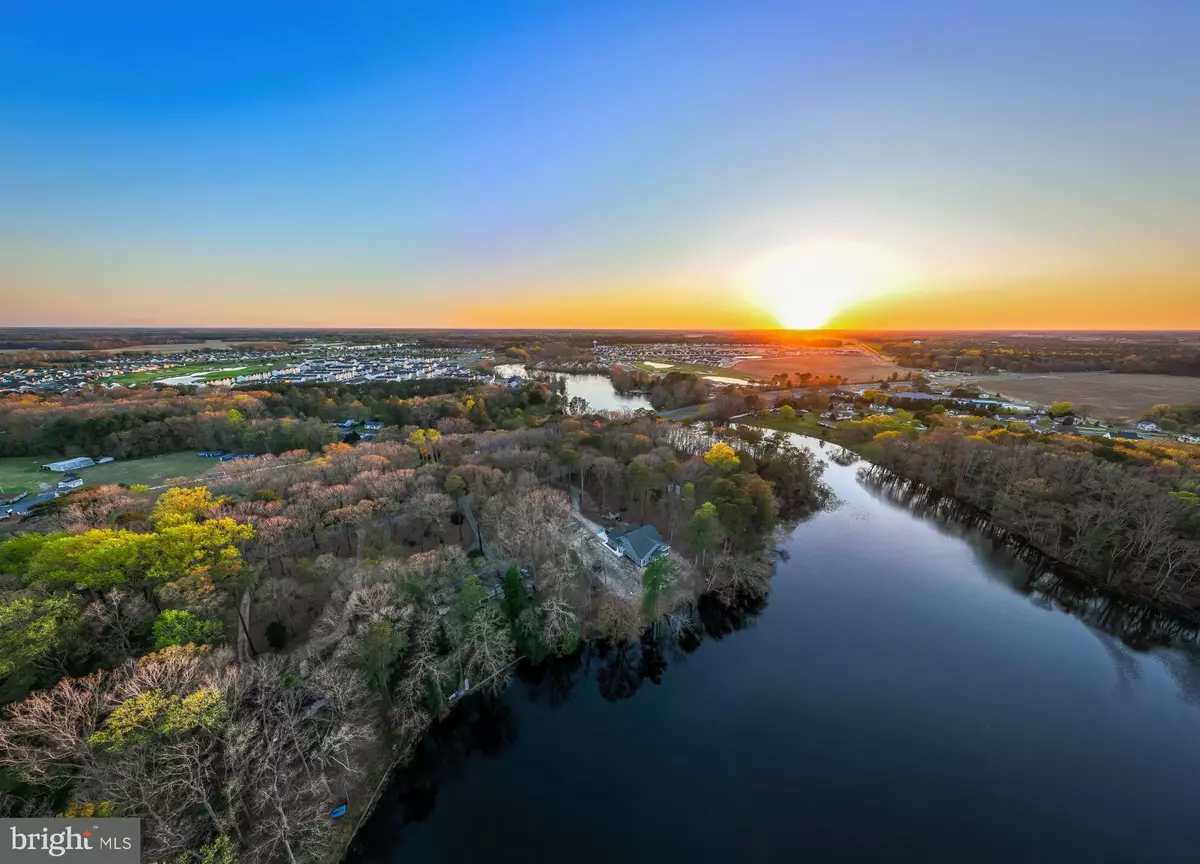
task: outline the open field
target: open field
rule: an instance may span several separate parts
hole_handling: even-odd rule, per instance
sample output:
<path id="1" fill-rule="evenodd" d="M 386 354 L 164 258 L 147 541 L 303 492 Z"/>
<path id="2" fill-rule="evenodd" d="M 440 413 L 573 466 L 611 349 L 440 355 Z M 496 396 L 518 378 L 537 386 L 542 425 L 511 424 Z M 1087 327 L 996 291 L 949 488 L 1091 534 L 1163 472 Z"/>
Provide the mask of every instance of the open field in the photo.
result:
<path id="1" fill-rule="evenodd" d="M 975 377 L 969 380 L 989 392 L 999 392 L 1005 396 L 1045 404 L 1057 401 L 1069 401 L 1078 406 L 1088 406 L 1090 414 L 1104 418 L 1135 418 L 1154 405 L 1168 403 L 1186 403 L 1200 400 L 1200 378 L 1169 375 L 1098 372 L 1081 373 L 1013 374 Z"/>
<path id="2" fill-rule="evenodd" d="M 887 377 L 893 373 L 906 371 L 899 367 L 876 356 L 864 353 L 854 354 L 840 354 L 830 351 L 788 356 L 772 357 L 740 361 L 734 366 L 734 371 L 768 378 L 779 373 L 795 374 L 809 372 L 815 377 L 834 376 L 844 376 L 849 383 L 876 381 Z"/>
<path id="3" fill-rule="evenodd" d="M 219 464 L 218 460 L 197 457 L 193 451 L 138 459 L 120 460 L 75 471 L 90 486 L 124 483 L 129 484 L 161 485 L 166 479 L 184 476 L 194 477 Z M 42 470 L 40 465 L 65 458 L 61 456 L 13 457 L 0 459 L 0 489 L 6 497 L 25 491 L 32 492 L 52 491 L 64 474 Z"/>
<path id="4" fill-rule="evenodd" d="M 659 374 L 674 372 L 692 374 L 715 379 L 723 378 L 739 381 L 757 381 L 758 375 L 744 371 L 737 371 L 730 368 L 683 363 L 677 363 L 665 358 L 651 358 L 647 360 L 635 362 L 631 364 L 642 371 Z M 730 383 L 719 381 L 716 383 Z"/>
<path id="5" fill-rule="evenodd" d="M 110 376 L 101 380 L 108 383 L 131 384 L 140 384 L 163 380 L 167 380 L 173 383 L 193 383 L 259 373 L 290 365 L 284 361 L 271 364 L 241 365 L 228 361 L 216 363 L 186 364 L 170 368 Z M 174 381 L 189 375 L 192 381 Z"/>

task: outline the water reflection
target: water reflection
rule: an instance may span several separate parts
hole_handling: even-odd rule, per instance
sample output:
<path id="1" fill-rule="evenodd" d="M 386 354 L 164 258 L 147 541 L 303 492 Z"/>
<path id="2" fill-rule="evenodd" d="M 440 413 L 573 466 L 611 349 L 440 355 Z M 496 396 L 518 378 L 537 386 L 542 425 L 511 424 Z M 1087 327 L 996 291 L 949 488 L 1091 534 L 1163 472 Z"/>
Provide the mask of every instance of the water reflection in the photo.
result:
<path id="1" fill-rule="evenodd" d="M 435 811 L 439 787 L 464 775 L 473 759 L 499 757 L 518 740 L 518 725 L 513 700 L 560 707 L 570 703 L 581 687 L 593 686 L 604 700 L 615 703 L 635 697 L 645 683 L 660 685 L 672 664 L 682 663 L 708 639 L 721 640 L 752 625 L 766 607 L 765 599 L 742 594 L 732 603 L 724 603 L 714 595 L 705 595 L 691 608 L 682 610 L 675 626 L 663 623 L 646 631 L 639 641 L 616 644 L 601 639 L 587 644 L 570 656 L 549 659 L 539 664 L 521 664 L 508 691 L 501 695 L 479 692 L 459 703 L 448 717 L 433 725 L 415 750 L 409 763 L 393 776 L 375 811 L 388 817 L 370 819 L 360 831 L 346 860 L 353 862 L 374 861 L 373 852 L 387 850 L 390 861 L 402 846 L 402 826 L 427 819 Z"/>
<path id="2" fill-rule="evenodd" d="M 879 499 L 905 509 L 915 517 L 967 543 L 988 571 L 996 574 L 1013 589 L 1043 608 L 1069 613 L 1105 634 L 1115 637 L 1134 649 L 1144 650 L 1157 646 L 1190 646 L 1200 641 L 1200 630 L 1195 623 L 1167 614 L 1148 605 L 1106 593 L 1081 576 L 1058 566 L 1039 551 L 996 526 L 979 511 L 868 464 L 857 471 L 857 479 Z"/>
<path id="3" fill-rule="evenodd" d="M 653 409 L 649 399 L 644 395 L 631 395 L 618 393 L 613 389 L 611 381 L 607 376 L 598 374 L 543 372 L 534 372 L 537 377 L 554 377 L 564 379 L 566 383 L 566 393 L 568 397 L 579 397 L 585 399 L 592 410 L 599 411 Z M 518 364 L 502 364 L 495 367 L 496 374 L 502 378 L 518 377 L 522 378 L 531 377 L 525 366 Z"/>

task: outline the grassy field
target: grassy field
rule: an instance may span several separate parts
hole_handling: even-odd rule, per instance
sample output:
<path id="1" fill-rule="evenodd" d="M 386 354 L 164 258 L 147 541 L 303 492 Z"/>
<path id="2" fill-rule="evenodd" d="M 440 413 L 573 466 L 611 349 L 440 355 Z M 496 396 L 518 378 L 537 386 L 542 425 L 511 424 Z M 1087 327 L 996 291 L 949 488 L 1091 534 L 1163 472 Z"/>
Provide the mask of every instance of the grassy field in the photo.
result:
<path id="1" fill-rule="evenodd" d="M 186 364 L 166 369 L 146 371 L 110 376 L 102 380 L 109 383 L 130 384 L 142 384 L 165 379 L 172 379 L 187 375 L 195 375 L 198 380 L 217 380 L 225 378 L 254 374 L 288 366 L 288 362 L 277 362 L 270 364 L 260 364 L 240 365 L 233 361 L 225 361 L 218 363 L 208 363 Z"/>
<path id="2" fill-rule="evenodd" d="M 893 373 L 903 371 L 896 365 L 869 354 L 839 354 L 829 351 L 790 356 L 772 357 L 739 361 L 733 369 L 726 372 L 751 374 L 768 378 L 779 373 L 795 374 L 808 372 L 817 377 L 844 375 L 849 383 L 876 381 L 886 378 Z"/>
<path id="3" fill-rule="evenodd" d="M 224 378 L 249 375 L 267 372 L 290 365 L 290 364 L 273 363 L 275 364 L 269 364 L 249 365 L 232 372 L 214 371 L 203 376 L 203 380 L 218 380 Z M 231 368 L 227 366 L 222 368 Z"/>
<path id="4" fill-rule="evenodd" d="M 650 358 L 645 361 L 636 361 L 632 365 L 643 371 L 664 375 L 670 372 L 734 379 L 741 381 L 754 381 L 760 379 L 757 375 L 747 372 L 723 367 L 681 363 L 677 363 L 665 358 Z"/>
<path id="5" fill-rule="evenodd" d="M 78 474 L 88 486 L 124 483 L 129 485 L 142 484 L 152 486 L 161 485 L 166 479 L 184 476 L 194 477 L 219 464 L 218 460 L 197 457 L 193 451 L 138 459 L 120 460 L 79 470 Z M 61 460 L 62 456 L 45 456 L 36 458 L 26 457 L 0 458 L 0 489 L 6 497 L 25 491 L 32 493 L 53 490 L 63 474 L 41 470 L 41 464 Z"/>
<path id="6" fill-rule="evenodd" d="M 1089 372 L 1052 374 L 1008 374 L 997 376 L 981 376 L 969 380 L 988 392 L 999 392 L 1008 397 L 1046 404 L 1058 401 L 1070 401 L 1076 406 L 1088 406 L 1090 414 L 1103 418 L 1135 418 L 1154 405 L 1168 403 L 1185 403 L 1200 400 L 1200 378 L 1168 375 Z"/>
<path id="7" fill-rule="evenodd" d="M 820 416 L 815 412 L 799 413 L 791 420 L 786 420 L 776 413 L 765 413 L 747 418 L 739 418 L 737 422 L 770 430 L 814 436 L 820 436 L 822 431 L 833 431 L 819 425 Z"/>

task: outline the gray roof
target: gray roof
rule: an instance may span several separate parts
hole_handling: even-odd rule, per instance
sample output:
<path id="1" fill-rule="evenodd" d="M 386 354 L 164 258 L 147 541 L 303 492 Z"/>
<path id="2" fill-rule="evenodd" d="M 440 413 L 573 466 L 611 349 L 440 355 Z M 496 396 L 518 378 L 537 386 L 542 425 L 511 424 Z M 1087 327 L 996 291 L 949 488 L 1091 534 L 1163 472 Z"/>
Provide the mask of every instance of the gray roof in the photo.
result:
<path id="1" fill-rule="evenodd" d="M 651 525 L 646 525 L 639 528 L 633 529 L 620 536 L 629 543 L 630 548 L 638 559 L 643 559 L 659 547 L 666 545 L 657 530 Z"/>
<path id="2" fill-rule="evenodd" d="M 78 457 L 76 458 L 43 464 L 42 468 L 54 471 L 68 471 L 92 466 L 96 463 L 91 458 L 85 457 Z"/>

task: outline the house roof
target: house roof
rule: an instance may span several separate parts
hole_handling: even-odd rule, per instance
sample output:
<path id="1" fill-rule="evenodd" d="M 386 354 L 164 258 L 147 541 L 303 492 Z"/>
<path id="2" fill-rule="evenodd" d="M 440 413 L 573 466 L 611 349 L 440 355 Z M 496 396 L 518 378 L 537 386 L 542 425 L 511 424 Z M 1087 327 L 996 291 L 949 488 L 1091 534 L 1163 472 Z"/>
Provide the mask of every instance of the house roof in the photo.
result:
<path id="1" fill-rule="evenodd" d="M 657 530 L 651 525 L 645 525 L 638 528 L 632 529 L 620 536 L 629 544 L 629 548 L 638 559 L 642 559 L 653 552 L 659 547 L 666 545 Z"/>

